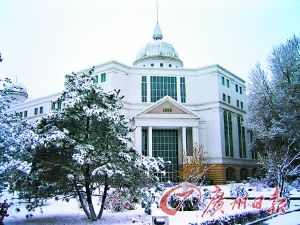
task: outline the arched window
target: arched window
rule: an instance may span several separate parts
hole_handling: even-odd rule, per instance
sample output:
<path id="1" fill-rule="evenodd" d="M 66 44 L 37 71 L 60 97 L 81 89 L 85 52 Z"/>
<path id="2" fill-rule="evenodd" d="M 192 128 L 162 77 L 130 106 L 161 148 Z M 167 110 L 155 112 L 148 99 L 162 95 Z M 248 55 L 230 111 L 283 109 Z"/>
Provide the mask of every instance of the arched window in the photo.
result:
<path id="1" fill-rule="evenodd" d="M 241 168 L 240 171 L 240 178 L 241 180 L 245 180 L 248 179 L 249 175 L 248 170 L 245 168 Z"/>
<path id="2" fill-rule="evenodd" d="M 226 180 L 229 181 L 235 181 L 236 179 L 235 169 L 231 167 L 228 167 L 226 170 Z"/>

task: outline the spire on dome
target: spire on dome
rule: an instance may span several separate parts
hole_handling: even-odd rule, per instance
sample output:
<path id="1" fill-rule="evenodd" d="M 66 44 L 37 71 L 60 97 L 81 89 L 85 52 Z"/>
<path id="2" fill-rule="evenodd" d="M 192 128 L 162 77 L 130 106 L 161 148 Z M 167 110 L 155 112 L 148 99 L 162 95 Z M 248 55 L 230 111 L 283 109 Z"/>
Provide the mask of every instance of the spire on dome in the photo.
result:
<path id="1" fill-rule="evenodd" d="M 156 18 L 157 21 L 155 22 L 157 22 L 154 30 L 153 37 L 154 40 L 161 40 L 163 37 L 158 21 L 158 0 L 156 0 L 157 7 Z"/>
<path id="2" fill-rule="evenodd" d="M 154 40 L 161 40 L 163 37 L 159 24 L 157 23 L 154 30 L 153 37 Z"/>

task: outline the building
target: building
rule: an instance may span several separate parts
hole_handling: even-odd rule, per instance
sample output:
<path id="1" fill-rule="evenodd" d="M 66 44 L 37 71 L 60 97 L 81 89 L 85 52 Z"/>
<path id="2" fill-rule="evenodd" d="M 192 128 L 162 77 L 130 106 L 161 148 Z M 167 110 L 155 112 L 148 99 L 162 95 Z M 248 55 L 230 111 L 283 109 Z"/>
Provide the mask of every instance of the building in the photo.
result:
<path id="1" fill-rule="evenodd" d="M 218 65 L 214 65 L 195 69 L 185 68 L 174 47 L 169 43 L 163 41 L 163 36 L 159 25 L 157 22 L 153 35 L 153 40 L 140 50 L 132 66 L 113 61 L 101 64 L 95 67 L 95 80 L 101 84 L 105 90 L 120 89 L 125 98 L 123 99 L 124 107 L 122 111 L 127 118 L 133 118 L 136 128 L 133 134 L 136 149 L 146 156 L 162 157 L 167 161 L 172 161 L 166 166 L 167 173 L 163 180 L 178 181 L 179 171 L 182 165 L 183 155 L 191 156 L 193 152 L 193 146 L 202 145 L 207 153 L 211 163 L 215 165 L 208 174 L 208 178 L 215 183 L 224 183 L 230 181 L 242 181 L 253 174 L 255 162 L 251 153 L 247 148 L 248 137 L 243 126 L 243 117 L 246 111 L 245 81 L 222 67 Z M 29 101 L 12 105 L 8 112 L 16 112 L 29 121 L 34 121 L 52 110 L 58 110 L 62 107 L 56 100 L 60 93 Z"/>

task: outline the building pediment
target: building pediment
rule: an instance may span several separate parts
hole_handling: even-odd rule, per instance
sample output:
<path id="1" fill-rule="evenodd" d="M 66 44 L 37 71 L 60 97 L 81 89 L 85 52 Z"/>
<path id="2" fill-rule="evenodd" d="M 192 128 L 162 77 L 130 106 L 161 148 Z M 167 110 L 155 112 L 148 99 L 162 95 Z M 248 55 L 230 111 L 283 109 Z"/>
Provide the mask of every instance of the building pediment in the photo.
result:
<path id="1" fill-rule="evenodd" d="M 195 114 L 169 96 L 165 96 L 165 97 L 156 102 L 152 105 L 149 107 L 145 109 L 136 116 L 139 117 L 143 115 L 149 115 L 153 114 L 158 115 L 156 114 L 165 115 L 173 115 L 171 114 L 178 115 L 188 115 L 192 117 L 198 117 Z"/>

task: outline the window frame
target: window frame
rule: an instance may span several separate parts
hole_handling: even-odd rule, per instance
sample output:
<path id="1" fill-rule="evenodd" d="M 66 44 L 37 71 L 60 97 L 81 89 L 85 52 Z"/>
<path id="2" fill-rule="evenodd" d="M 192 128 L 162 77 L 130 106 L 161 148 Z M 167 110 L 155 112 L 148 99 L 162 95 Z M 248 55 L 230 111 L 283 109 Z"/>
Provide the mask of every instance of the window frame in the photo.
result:
<path id="1" fill-rule="evenodd" d="M 101 80 L 100 78 L 101 83 L 106 82 L 106 73 L 101 73 Z"/>

